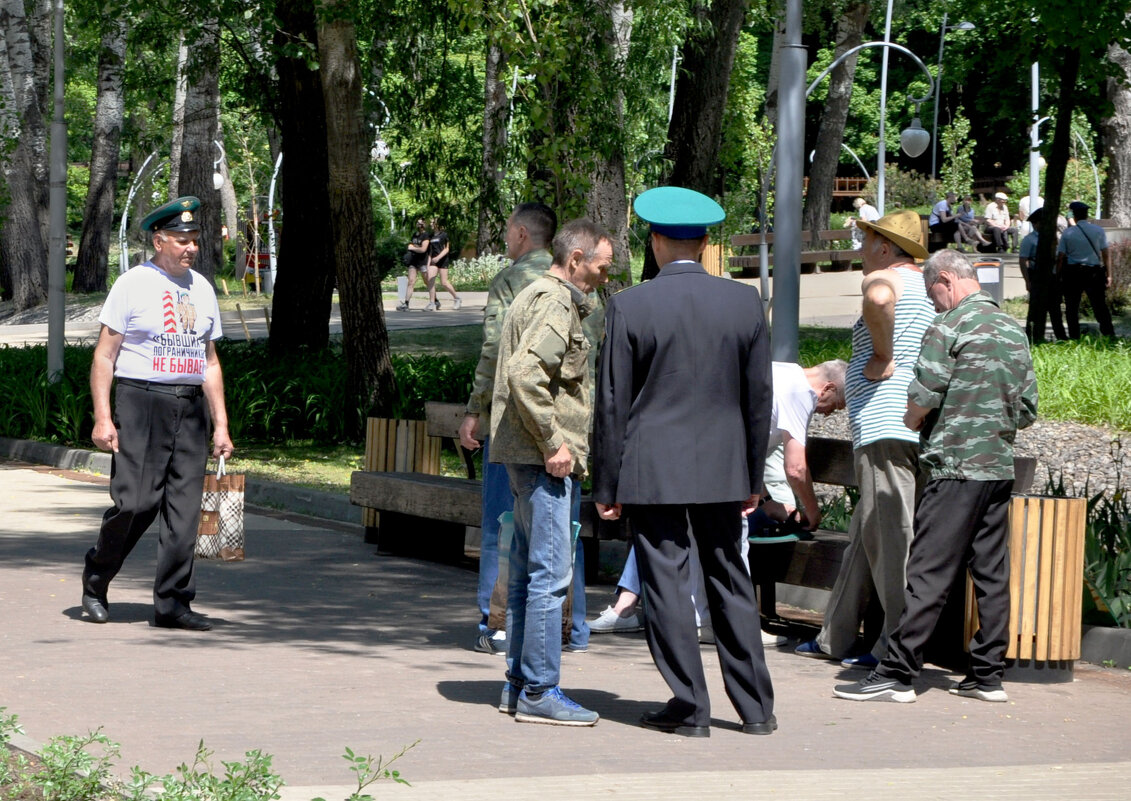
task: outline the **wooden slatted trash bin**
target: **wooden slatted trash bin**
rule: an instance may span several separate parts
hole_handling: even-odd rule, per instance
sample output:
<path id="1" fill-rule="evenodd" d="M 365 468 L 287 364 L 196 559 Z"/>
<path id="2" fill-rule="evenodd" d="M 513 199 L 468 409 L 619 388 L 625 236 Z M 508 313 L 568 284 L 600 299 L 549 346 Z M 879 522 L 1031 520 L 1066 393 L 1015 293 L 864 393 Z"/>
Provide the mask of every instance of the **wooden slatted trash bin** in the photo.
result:
<path id="1" fill-rule="evenodd" d="M 1036 496 L 1015 496 L 1011 501 L 1009 513 L 1010 582 L 1010 612 L 1009 639 L 1006 654 L 1006 678 L 1013 681 L 1064 682 L 1072 680 L 1073 666 L 1081 652 L 1081 633 L 1084 547 L 1087 504 L 1085 499 Z M 977 629 L 977 617 L 972 582 L 967 578 L 966 643 Z"/>

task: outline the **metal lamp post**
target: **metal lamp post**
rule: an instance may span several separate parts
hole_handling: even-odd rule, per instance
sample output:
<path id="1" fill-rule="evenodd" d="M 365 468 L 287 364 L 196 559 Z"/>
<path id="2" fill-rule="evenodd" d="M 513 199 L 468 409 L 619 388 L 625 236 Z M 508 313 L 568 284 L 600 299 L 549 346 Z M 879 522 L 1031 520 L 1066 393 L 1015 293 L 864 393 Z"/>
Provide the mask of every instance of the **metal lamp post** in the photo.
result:
<path id="1" fill-rule="evenodd" d="M 940 89 L 935 96 L 933 114 L 933 124 L 931 138 L 933 144 L 931 160 L 931 178 L 935 179 L 937 175 L 937 158 L 939 109 L 941 98 L 941 78 L 943 70 L 943 55 L 946 33 L 951 30 L 966 31 L 976 30 L 976 26 L 968 21 L 962 21 L 956 25 L 947 26 L 947 12 L 944 11 L 940 31 L 938 59 L 936 78 L 936 83 Z"/>
<path id="2" fill-rule="evenodd" d="M 929 89 L 923 98 L 908 98 L 917 108 L 912 123 L 901 134 L 901 145 L 910 156 L 920 155 L 930 143 L 930 134 L 923 129 L 918 118 L 918 106 L 933 96 L 936 84 L 927 67 L 913 52 L 902 46 L 888 41 L 867 42 L 850 49 L 836 59 L 802 92 L 805 69 L 805 54 L 800 42 L 801 0 L 787 0 L 780 92 L 778 146 L 776 152 L 776 221 L 774 246 L 775 274 L 775 307 L 771 345 L 772 359 L 780 361 L 796 361 L 798 352 L 801 210 L 801 187 L 803 174 L 804 100 L 829 73 L 844 60 L 863 49 L 881 47 L 886 55 L 889 50 L 896 50 L 910 57 L 927 77 Z M 761 249 L 761 273 L 766 287 L 767 267 L 764 244 Z M 882 148 L 878 170 L 878 179 L 882 187 L 884 157 Z M 761 218 L 765 231 L 765 191 L 762 191 Z"/>

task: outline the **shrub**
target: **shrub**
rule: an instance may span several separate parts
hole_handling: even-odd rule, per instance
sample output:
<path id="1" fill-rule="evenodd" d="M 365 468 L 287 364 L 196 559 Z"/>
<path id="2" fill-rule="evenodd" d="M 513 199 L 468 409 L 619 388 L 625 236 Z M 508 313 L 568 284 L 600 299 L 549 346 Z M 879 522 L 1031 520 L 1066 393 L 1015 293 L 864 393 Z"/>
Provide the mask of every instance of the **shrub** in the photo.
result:
<path id="1" fill-rule="evenodd" d="M 216 346 L 224 369 L 226 398 L 231 436 L 238 442 L 281 443 L 299 438 L 329 445 L 349 442 L 346 385 L 346 365 L 340 342 L 323 351 L 303 352 L 281 360 L 270 356 L 267 341 L 235 342 L 221 340 Z M 45 346 L 21 348 L 0 347 L 0 391 L 7 400 L 6 414 L 0 416 L 0 436 L 42 440 L 67 444 L 89 444 L 93 423 L 88 377 L 92 358 L 91 347 L 70 346 L 65 349 L 63 378 L 56 384 L 47 383 Z M 458 361 L 439 355 L 393 355 L 392 360 L 397 386 L 391 415 L 407 419 L 423 419 L 425 401 L 464 403 L 468 397 L 474 375 L 475 361 Z"/>
<path id="2" fill-rule="evenodd" d="M 887 212 L 902 208 L 912 208 L 932 205 L 940 194 L 940 182 L 931 179 L 927 176 L 913 171 L 904 171 L 889 163 L 885 170 L 885 203 Z M 867 180 L 863 194 L 867 197 L 878 197 L 878 179 L 874 176 Z"/>

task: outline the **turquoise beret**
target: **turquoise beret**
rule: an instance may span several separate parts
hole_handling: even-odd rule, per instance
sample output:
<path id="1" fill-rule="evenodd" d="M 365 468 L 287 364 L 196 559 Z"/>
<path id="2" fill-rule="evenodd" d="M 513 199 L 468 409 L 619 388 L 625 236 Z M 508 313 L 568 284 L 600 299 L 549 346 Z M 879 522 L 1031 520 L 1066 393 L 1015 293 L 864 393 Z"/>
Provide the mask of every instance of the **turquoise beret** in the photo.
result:
<path id="1" fill-rule="evenodd" d="M 636 198 L 633 205 L 634 210 L 640 218 L 650 223 L 653 231 L 675 239 L 696 239 L 705 235 L 707 227 L 720 223 L 725 219 L 725 212 L 717 202 L 703 194 L 683 187 L 665 186 L 646 190 Z"/>
<path id="2" fill-rule="evenodd" d="M 185 232 L 200 231 L 201 227 L 195 218 L 194 212 L 199 208 L 200 202 L 198 198 L 191 196 L 184 196 L 172 200 L 152 211 L 143 220 L 140 227 L 144 231 L 155 231 L 159 230 Z"/>

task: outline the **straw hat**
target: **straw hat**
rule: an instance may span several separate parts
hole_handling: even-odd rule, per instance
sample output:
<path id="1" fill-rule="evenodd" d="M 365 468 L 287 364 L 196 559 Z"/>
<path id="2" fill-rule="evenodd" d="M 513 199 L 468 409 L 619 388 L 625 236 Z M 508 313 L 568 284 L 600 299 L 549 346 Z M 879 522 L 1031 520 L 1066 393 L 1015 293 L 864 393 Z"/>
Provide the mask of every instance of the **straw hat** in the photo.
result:
<path id="1" fill-rule="evenodd" d="M 910 256 L 917 259 L 925 259 L 928 255 L 923 239 L 922 224 L 919 214 L 910 210 L 902 210 L 884 216 L 873 222 L 857 221 L 857 227 L 867 230 L 872 230 L 900 247 Z"/>

